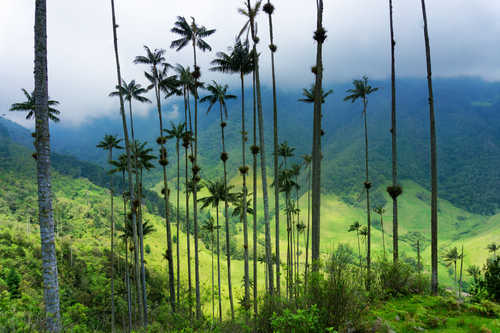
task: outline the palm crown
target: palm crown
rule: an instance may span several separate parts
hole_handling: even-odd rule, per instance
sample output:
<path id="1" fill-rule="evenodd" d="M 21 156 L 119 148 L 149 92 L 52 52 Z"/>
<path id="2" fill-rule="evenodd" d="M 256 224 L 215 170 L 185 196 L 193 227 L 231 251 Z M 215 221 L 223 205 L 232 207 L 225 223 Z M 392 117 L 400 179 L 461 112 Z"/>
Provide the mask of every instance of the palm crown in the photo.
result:
<path id="1" fill-rule="evenodd" d="M 242 75 L 248 74 L 252 72 L 254 67 L 253 62 L 253 53 L 249 49 L 248 41 L 243 43 L 239 39 L 233 48 L 230 48 L 231 52 L 230 54 L 223 52 L 218 52 L 217 57 L 210 63 L 214 66 L 209 69 L 212 71 L 227 73 L 238 73 Z"/>
<path id="2" fill-rule="evenodd" d="M 194 18 L 191 17 L 192 21 L 190 25 L 186 20 L 185 17 L 178 16 L 173 28 L 172 27 L 171 32 L 178 34 L 182 37 L 178 39 L 171 42 L 171 48 L 175 48 L 177 52 L 178 51 L 185 47 L 189 42 L 191 42 L 202 51 L 211 51 L 211 46 L 202 39 L 215 33 L 216 29 L 207 29 L 206 27 L 197 25 Z"/>
<path id="3" fill-rule="evenodd" d="M 312 85 L 310 89 L 303 88 L 303 90 L 302 94 L 305 98 L 299 98 L 301 99 L 297 100 L 305 103 L 314 103 L 315 89 L 315 85 Z M 321 90 L 321 103 L 324 104 L 326 99 L 329 95 L 333 93 L 333 90 L 331 89 L 326 92 L 322 89 Z"/>
<path id="4" fill-rule="evenodd" d="M 203 209 L 209 206 L 216 207 L 222 202 L 227 200 L 232 202 L 231 198 L 230 191 L 234 186 L 233 185 L 227 186 L 227 189 L 225 189 L 225 185 L 223 180 L 218 180 L 212 181 L 208 180 L 205 185 L 209 193 L 209 196 L 201 198 L 197 200 L 202 203 L 201 209 Z"/>
<path id="5" fill-rule="evenodd" d="M 28 112 L 25 119 L 30 119 L 34 116 L 35 108 L 35 104 L 34 91 L 30 95 L 24 88 L 20 90 L 22 90 L 27 100 L 23 102 L 17 103 L 12 104 L 9 110 L 12 111 L 19 111 Z M 53 106 L 60 105 L 58 101 L 48 99 L 48 115 L 49 119 L 55 122 L 59 122 L 61 120 L 56 116 L 60 114 L 60 111 L 52 107 Z"/>
<path id="6" fill-rule="evenodd" d="M 364 77 L 360 80 L 353 80 L 354 89 L 348 89 L 347 92 L 351 94 L 349 95 L 348 95 L 344 98 L 344 102 L 345 101 L 351 100 L 353 104 L 358 98 L 362 98 L 365 103 L 366 103 L 366 99 L 368 95 L 378 90 L 378 88 L 374 88 L 368 84 L 368 77 L 366 76 L 362 76 Z"/>
<path id="7" fill-rule="evenodd" d="M 113 135 L 105 134 L 104 138 L 96 145 L 97 148 L 101 148 L 105 150 L 118 149 L 123 149 L 123 147 L 119 145 L 122 140 Z"/>
<path id="8" fill-rule="evenodd" d="M 108 95 L 111 97 L 115 96 L 119 96 L 120 92 L 126 101 L 136 100 L 142 103 L 152 103 L 147 97 L 141 96 L 149 91 L 140 84 L 135 82 L 135 80 L 132 80 L 127 84 L 125 80 L 122 80 L 122 86 L 116 86 L 117 91 L 112 92 Z"/>
<path id="9" fill-rule="evenodd" d="M 212 94 L 204 97 L 200 99 L 200 103 L 208 102 L 209 106 L 206 113 L 209 113 L 212 107 L 218 102 L 219 102 L 224 112 L 226 119 L 228 115 L 227 110 L 226 100 L 231 99 L 236 99 L 236 95 L 227 94 L 228 85 L 221 85 L 214 81 L 211 81 L 214 83 L 206 85 L 206 89 Z"/>
<path id="10" fill-rule="evenodd" d="M 164 129 L 164 130 L 167 134 L 166 139 L 171 139 L 175 138 L 178 142 L 182 139 L 185 134 L 186 130 L 186 125 L 184 122 L 177 125 L 175 125 L 172 121 L 171 123 L 171 128 L 169 129 Z"/>

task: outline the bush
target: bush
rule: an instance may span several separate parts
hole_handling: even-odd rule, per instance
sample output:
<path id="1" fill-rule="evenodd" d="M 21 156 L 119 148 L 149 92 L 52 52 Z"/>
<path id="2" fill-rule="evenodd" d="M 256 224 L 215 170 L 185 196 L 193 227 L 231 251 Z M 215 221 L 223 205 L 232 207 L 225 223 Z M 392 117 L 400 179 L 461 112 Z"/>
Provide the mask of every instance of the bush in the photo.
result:
<path id="1" fill-rule="evenodd" d="M 500 256 L 493 256 L 492 258 L 488 259 L 484 271 L 484 275 L 485 287 L 488 294 L 490 298 L 497 302 L 500 302 Z"/>
<path id="2" fill-rule="evenodd" d="M 282 332 L 295 332 L 299 333 L 316 332 L 320 330 L 319 315 L 319 311 L 316 305 L 314 305 L 307 309 L 297 309 L 296 311 L 292 311 L 289 309 L 285 309 L 281 315 L 274 313 L 271 319 L 271 324 L 273 331 Z"/>
<path id="3" fill-rule="evenodd" d="M 421 294 L 428 290 L 428 279 L 421 274 L 416 273 L 412 266 L 409 265 L 400 261 L 395 263 L 387 261 L 383 261 L 377 264 L 376 271 L 378 273 L 378 277 L 377 281 L 380 285 L 379 292 L 381 292 L 383 297 L 390 296 L 396 297 L 397 296 L 404 296 L 414 294 Z"/>

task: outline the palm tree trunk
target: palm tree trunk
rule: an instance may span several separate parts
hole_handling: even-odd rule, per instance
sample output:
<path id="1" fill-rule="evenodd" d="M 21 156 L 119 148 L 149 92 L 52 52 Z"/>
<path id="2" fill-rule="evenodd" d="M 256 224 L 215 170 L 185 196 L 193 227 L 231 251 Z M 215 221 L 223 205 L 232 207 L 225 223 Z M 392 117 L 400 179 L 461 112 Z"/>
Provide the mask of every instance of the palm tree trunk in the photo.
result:
<path id="1" fill-rule="evenodd" d="M 175 285 L 172 250 L 172 241 L 170 219 L 169 195 L 168 181 L 166 169 L 166 165 L 162 163 L 165 209 L 165 215 L 167 250 L 168 272 L 169 278 L 170 300 L 172 310 L 175 312 L 176 299 L 175 294 Z M 155 86 L 159 119 L 160 133 L 160 137 L 163 137 L 163 128 L 161 110 L 160 92 L 157 83 Z M 160 145 L 161 153 L 161 159 L 166 159 L 167 156 L 163 141 L 162 140 Z M 144 307 L 145 317 L 147 322 L 147 308 L 145 303 Z M 144 302 L 146 302 L 145 290 L 145 286 L 143 286 L 144 290 L 143 294 Z M 142 246 L 141 248 L 141 254 L 142 252 Z"/>
<path id="2" fill-rule="evenodd" d="M 187 255 L 188 277 L 188 294 L 189 312 L 191 316 L 192 304 L 192 290 L 191 267 L 190 240 L 190 232 L 189 207 L 189 199 L 188 176 L 188 146 L 185 146 L 185 178 L 186 208 L 186 226 L 187 248 Z M 190 107 L 189 98 L 189 92 L 187 89 L 187 98 L 189 117 L 189 127 L 192 134 L 192 127 Z M 188 116 L 185 111 L 185 118 L 186 124 L 188 121 Z M 193 152 L 193 148 L 191 144 L 191 152 Z"/>
<path id="3" fill-rule="evenodd" d="M 307 290 L 308 277 L 309 261 L 308 263 L 309 255 L 309 242 L 310 236 L 309 238 L 310 226 L 310 215 L 311 197 L 310 192 L 311 194 L 311 166 L 309 166 L 308 182 L 307 187 L 307 201 L 308 199 L 307 208 L 307 229 L 306 233 L 307 233 L 306 239 L 305 266 L 305 286 Z M 359 240 L 358 238 L 358 242 L 359 244 Z"/>
<path id="4" fill-rule="evenodd" d="M 220 261 L 220 235 L 219 214 L 219 207 L 218 203 L 216 207 L 217 229 L 217 262 L 218 282 L 218 296 L 219 316 L 219 321 L 222 322 L 222 310 L 221 291 L 221 278 L 220 274 L 221 270 Z"/>
<path id="5" fill-rule="evenodd" d="M 366 110 L 367 106 L 366 98 L 363 98 L 364 105 L 364 109 L 363 113 L 364 117 L 365 144 L 365 185 L 367 202 L 366 206 L 367 214 L 367 224 L 368 228 L 367 243 L 367 289 L 371 288 L 370 287 L 371 281 L 371 231 L 370 206 L 370 188 L 371 184 L 369 182 L 368 156 L 368 141 L 367 118 Z"/>
<path id="6" fill-rule="evenodd" d="M 431 264 L 432 268 L 431 277 L 431 291 L 433 295 L 437 295 L 438 289 L 438 231 L 437 200 L 438 191 L 437 174 L 437 150 L 434 105 L 434 101 L 432 83 L 432 76 L 431 61 L 430 46 L 426 11 L 425 0 L 421 0 L 422 10 L 424 22 L 424 34 L 426 54 L 427 72 L 429 103 L 430 129 L 431 171 Z"/>
<path id="7" fill-rule="evenodd" d="M 135 173 L 139 173 L 139 181 L 136 181 L 137 185 L 138 193 L 137 195 L 138 199 L 138 227 L 140 246 L 140 254 L 141 276 L 142 294 L 143 300 L 142 298 L 144 317 L 144 324 L 146 327 L 148 322 L 147 311 L 147 299 L 146 280 L 145 273 L 144 250 L 144 237 L 143 233 L 142 210 L 142 168 L 138 168 L 140 169 Z"/>
<path id="8" fill-rule="evenodd" d="M 268 184 L 267 183 L 267 169 L 264 136 L 264 124 L 262 106 L 261 88 L 260 83 L 258 54 L 256 48 L 257 34 L 255 30 L 255 23 L 252 16 L 250 24 L 253 42 L 253 46 L 255 67 L 254 71 L 255 75 L 257 100 L 257 110 L 259 130 L 259 140 L 261 163 L 261 172 L 264 210 L 266 260 L 268 273 L 268 287 L 270 295 L 274 295 L 273 269 L 272 267 L 271 252 L 270 221 L 269 216 Z M 247 0 L 249 5 L 251 0 Z"/>
<path id="9" fill-rule="evenodd" d="M 254 211 L 253 218 L 253 294 L 254 318 L 257 318 L 257 313 L 258 309 L 257 298 L 258 298 L 257 289 L 258 276 L 257 265 L 258 256 L 257 251 L 257 189 L 257 162 L 256 153 L 253 153 L 253 181 L 252 179 L 253 185 L 253 207 Z M 256 147 L 256 129 L 257 125 L 256 120 L 256 103 L 255 80 L 255 75 L 253 72 L 252 79 L 253 101 L 253 146 Z M 279 265 L 279 261 L 277 264 Z"/>
<path id="10" fill-rule="evenodd" d="M 278 147 L 279 143 L 278 136 L 278 128 L 277 105 L 276 80 L 275 73 L 275 59 L 274 54 L 276 50 L 274 47 L 274 42 L 272 18 L 272 12 L 268 11 L 268 16 L 270 40 L 271 50 L 272 87 L 273 91 L 273 142 L 274 146 L 273 148 L 274 152 L 273 156 L 274 160 L 273 166 L 274 170 L 274 179 L 278 179 Z M 278 295 L 280 294 L 280 268 L 279 261 L 280 263 L 279 234 L 279 188 L 275 187 L 274 191 L 275 211 L 275 244 L 276 248 L 275 252 L 276 258 L 276 287 Z M 267 4 L 272 6 L 268 0 Z"/>
<path id="11" fill-rule="evenodd" d="M 460 259 L 461 260 L 460 265 L 459 287 L 459 298 L 461 298 L 462 285 L 463 269 L 463 259 L 464 257 L 463 244 L 462 247 Z"/>
<path id="12" fill-rule="evenodd" d="M 383 222 L 383 217 L 381 213 L 380 215 L 381 222 L 382 236 L 383 246 L 384 260 L 386 259 L 386 255 L 385 238 L 385 232 Z"/>
<path id="13" fill-rule="evenodd" d="M 180 230 L 180 208 L 179 210 L 180 202 L 180 160 L 179 141 L 178 137 L 176 143 L 177 165 L 177 196 L 176 219 L 177 223 L 176 228 L 176 253 L 177 275 L 177 304 L 181 303 L 180 302 L 180 294 L 179 296 L 180 290 L 180 246 L 179 242 Z"/>
<path id="14" fill-rule="evenodd" d="M 226 234 L 226 255 L 227 259 L 228 281 L 229 297 L 231 312 L 231 317 L 234 322 L 234 308 L 232 291 L 231 274 L 231 268 L 230 245 L 229 225 L 228 206 L 228 198 L 226 197 L 224 201 L 225 228 Z M 218 103 L 220 104 L 221 131 L 221 136 L 222 148 L 223 154 L 227 154 L 225 150 L 225 142 L 223 120 L 223 113 L 222 104 Z M 226 159 L 223 159 L 224 181 L 224 192 L 227 197 L 227 176 Z"/>
<path id="15" fill-rule="evenodd" d="M 356 231 L 358 243 L 358 254 L 360 262 L 360 269 L 362 268 L 361 253 L 360 244 L 359 233 L 359 229 L 356 230 Z"/>
<path id="16" fill-rule="evenodd" d="M 135 140 L 134 129 L 133 120 L 132 109 L 131 100 L 129 100 L 129 113 L 130 121 L 131 133 L 132 141 L 134 144 L 135 147 Z"/>
<path id="17" fill-rule="evenodd" d="M 212 324 L 214 327 L 215 323 L 215 301 L 214 296 L 215 298 L 214 291 L 214 241 L 213 228 L 211 231 L 211 277 L 212 287 L 211 291 L 212 297 Z M 213 222 L 212 225 L 213 227 Z"/>
<path id="18" fill-rule="evenodd" d="M 293 262 L 292 258 L 293 258 L 292 244 L 293 244 L 291 232 L 290 209 L 290 194 L 287 190 L 285 199 L 286 203 L 286 208 L 287 230 L 287 267 L 288 265 L 287 274 L 287 295 L 290 299 L 292 295 L 293 281 Z"/>
<path id="19" fill-rule="evenodd" d="M 124 102 L 122 94 L 120 89 L 118 89 L 119 93 L 120 108 L 120 112 L 122 120 L 122 124 L 124 136 L 125 146 L 127 158 L 127 169 L 128 179 L 130 198 L 131 202 L 135 202 L 135 194 L 133 190 L 131 155 L 130 146 L 127 127 L 125 114 L 124 107 Z M 117 74 L 117 85 L 120 86 L 122 81 L 121 74 L 118 50 L 117 36 L 116 29 L 118 26 L 116 23 L 115 9 L 114 4 L 114 0 L 111 0 L 113 33 L 115 58 Z M 131 216 L 133 229 L 134 255 L 137 259 L 137 247 L 138 243 L 137 236 L 136 212 L 133 208 L 131 211 Z M 139 281 L 137 281 L 137 287 L 139 287 Z M 136 267 L 136 273 L 138 273 L 137 266 Z"/>
<path id="20" fill-rule="evenodd" d="M 115 312 L 114 291 L 114 278 L 115 274 L 114 255 L 114 243 L 115 225 L 114 218 L 113 183 L 113 175 L 110 178 L 110 190 L 111 220 L 111 295 L 112 315 L 111 322 L 112 328 L 112 332 L 115 332 Z M 111 163 L 112 159 L 112 147 L 110 147 L 108 159 L 108 163 Z"/>
<path id="21" fill-rule="evenodd" d="M 198 227 L 197 204 L 197 193 L 196 189 L 193 193 L 193 214 L 194 224 L 195 258 L 195 275 L 196 309 L 196 317 L 199 319 L 201 316 L 201 304 L 200 293 L 199 270 L 199 262 L 198 239 Z M 198 79 L 199 78 L 195 77 L 195 110 L 194 121 L 195 125 L 194 140 L 194 165 L 197 165 L 198 149 L 198 95 L 197 91 L 198 85 Z M 196 52 L 196 46 L 193 40 L 194 66 L 196 71 L 197 67 Z M 193 174 L 193 179 L 196 183 L 197 176 L 196 174 Z M 230 289 L 230 295 L 232 295 Z M 231 300 L 232 303 L 232 297 Z"/>
<path id="22" fill-rule="evenodd" d="M 398 183 L 397 160 L 397 137 L 396 114 L 396 97 L 395 74 L 395 45 L 393 23 L 393 11 L 392 0 L 389 0 L 390 18 L 391 51 L 391 100 L 392 104 L 391 121 L 392 151 L 392 185 L 394 190 Z M 398 212 L 397 195 L 393 195 L 393 262 L 395 263 L 398 259 Z"/>
<path id="23" fill-rule="evenodd" d="M 317 44 L 315 85 L 314 102 L 313 140 L 312 155 L 312 233 L 312 255 L 313 271 L 319 271 L 319 266 L 320 233 L 321 183 L 321 128 L 322 84 L 323 74 L 322 51 L 323 44 L 326 34 L 322 24 L 323 16 L 323 0 L 316 0 L 317 6 L 317 22 L 316 35 Z"/>
<path id="24" fill-rule="evenodd" d="M 34 92 L 35 102 L 36 136 L 37 164 L 38 202 L 43 274 L 44 298 L 46 317 L 46 329 L 51 332 L 59 332 L 61 328 L 59 291 L 57 261 L 54 234 L 54 223 L 52 201 L 50 162 L 50 142 L 48 108 L 48 84 L 47 61 L 47 23 L 46 0 L 36 0 L 34 36 L 35 42 L 35 65 L 34 72 L 35 88 Z"/>
<path id="25" fill-rule="evenodd" d="M 244 81 L 244 77 L 243 73 L 240 73 L 241 83 L 241 91 L 242 113 L 242 164 L 243 170 L 242 174 L 243 180 L 243 215 L 244 249 L 244 273 L 245 295 L 245 300 L 247 305 L 250 300 L 249 287 L 249 267 L 248 244 L 248 232 L 247 209 L 247 190 L 246 177 L 247 173 L 246 164 L 246 152 L 245 147 L 246 139 L 247 135 L 245 129 L 245 112 Z"/>
<path id="26" fill-rule="evenodd" d="M 128 320 L 128 332 L 131 332 L 132 328 L 132 306 L 130 282 L 129 272 L 128 251 L 128 238 L 125 238 L 125 252 L 126 266 L 125 271 L 126 275 L 125 280 L 126 278 L 127 298 Z M 126 201 L 125 196 L 123 200 L 124 223 L 124 227 L 126 227 L 127 220 L 127 214 Z M 125 181 L 123 178 L 123 183 L 125 183 Z"/>

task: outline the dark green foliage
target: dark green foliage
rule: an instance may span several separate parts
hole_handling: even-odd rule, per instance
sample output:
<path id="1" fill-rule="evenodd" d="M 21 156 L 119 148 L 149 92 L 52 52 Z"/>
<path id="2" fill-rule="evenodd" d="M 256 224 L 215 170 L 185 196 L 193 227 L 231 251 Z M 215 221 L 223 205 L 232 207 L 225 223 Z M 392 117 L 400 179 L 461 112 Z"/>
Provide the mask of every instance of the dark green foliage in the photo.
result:
<path id="1" fill-rule="evenodd" d="M 497 302 L 500 302 L 500 256 L 493 256 L 487 260 L 487 262 L 485 266 L 484 273 L 485 287 L 490 297 Z"/>
<path id="2" fill-rule="evenodd" d="M 379 285 L 378 292 L 380 296 L 385 297 L 392 296 L 392 297 L 412 295 L 413 294 L 421 294 L 428 291 L 428 276 L 418 275 L 416 269 L 416 265 L 411 265 L 406 263 L 402 260 L 395 263 L 391 261 L 384 261 L 377 263 L 375 269 Z"/>
<path id="3" fill-rule="evenodd" d="M 6 277 L 5 278 L 10 296 L 12 298 L 20 298 L 19 286 L 20 284 L 21 278 L 17 272 L 14 267 L 11 267 L 8 272 Z"/>

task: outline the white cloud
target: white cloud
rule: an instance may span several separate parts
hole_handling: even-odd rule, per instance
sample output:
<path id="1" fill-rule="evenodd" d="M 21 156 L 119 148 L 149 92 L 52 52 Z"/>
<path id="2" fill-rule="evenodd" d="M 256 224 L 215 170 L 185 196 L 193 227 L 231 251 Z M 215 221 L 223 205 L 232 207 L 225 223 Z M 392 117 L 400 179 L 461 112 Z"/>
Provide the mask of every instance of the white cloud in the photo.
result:
<path id="1" fill-rule="evenodd" d="M 51 97 L 60 101 L 63 124 L 77 125 L 89 119 L 115 113 L 118 107 L 117 101 L 106 96 L 116 85 L 110 12 L 110 1 L 94 0 L 81 1 L 51 0 L 48 4 L 48 23 L 49 89 Z M 144 83 L 143 72 L 146 68 L 132 64 L 133 57 L 143 53 L 143 44 L 166 49 L 169 63 L 193 64 L 191 48 L 176 52 L 168 47 L 174 38 L 170 31 L 178 15 L 194 16 L 200 24 L 217 29 L 217 33 L 206 40 L 213 46 L 214 53 L 198 55 L 205 80 L 219 79 L 236 86 L 237 78 L 212 73 L 206 70 L 215 52 L 231 45 L 245 19 L 236 10 L 244 2 L 232 0 L 198 1 L 122 0 L 116 2 L 119 28 L 118 33 L 123 78 Z M 434 76 L 476 75 L 491 80 L 500 80 L 498 65 L 500 49 L 496 44 L 500 30 L 500 2 L 485 0 L 441 0 L 428 2 L 428 7 Z M 389 70 L 389 50 L 388 1 L 362 0 L 325 1 L 325 24 L 329 34 L 325 48 L 326 79 L 332 81 L 343 81 L 366 74 L 374 78 L 386 78 Z M 4 113 L 11 104 L 23 98 L 20 88 L 32 89 L 34 1 L 3 0 L 0 15 L 0 56 L 2 63 L 0 70 L 0 112 Z M 312 35 L 315 25 L 315 7 L 313 1 L 287 0 L 275 0 L 274 31 L 278 51 L 276 55 L 277 81 L 281 87 L 296 89 L 309 85 L 313 78 L 309 70 L 314 61 L 314 47 Z M 394 1 L 395 25 L 398 74 L 404 76 L 421 76 L 425 71 L 421 10 L 418 1 Z M 262 14 L 258 21 L 263 64 L 261 77 L 266 85 L 270 82 L 268 19 Z M 10 119 L 22 122 L 23 114 L 9 114 Z M 147 111 L 147 105 L 135 105 L 140 115 Z"/>

